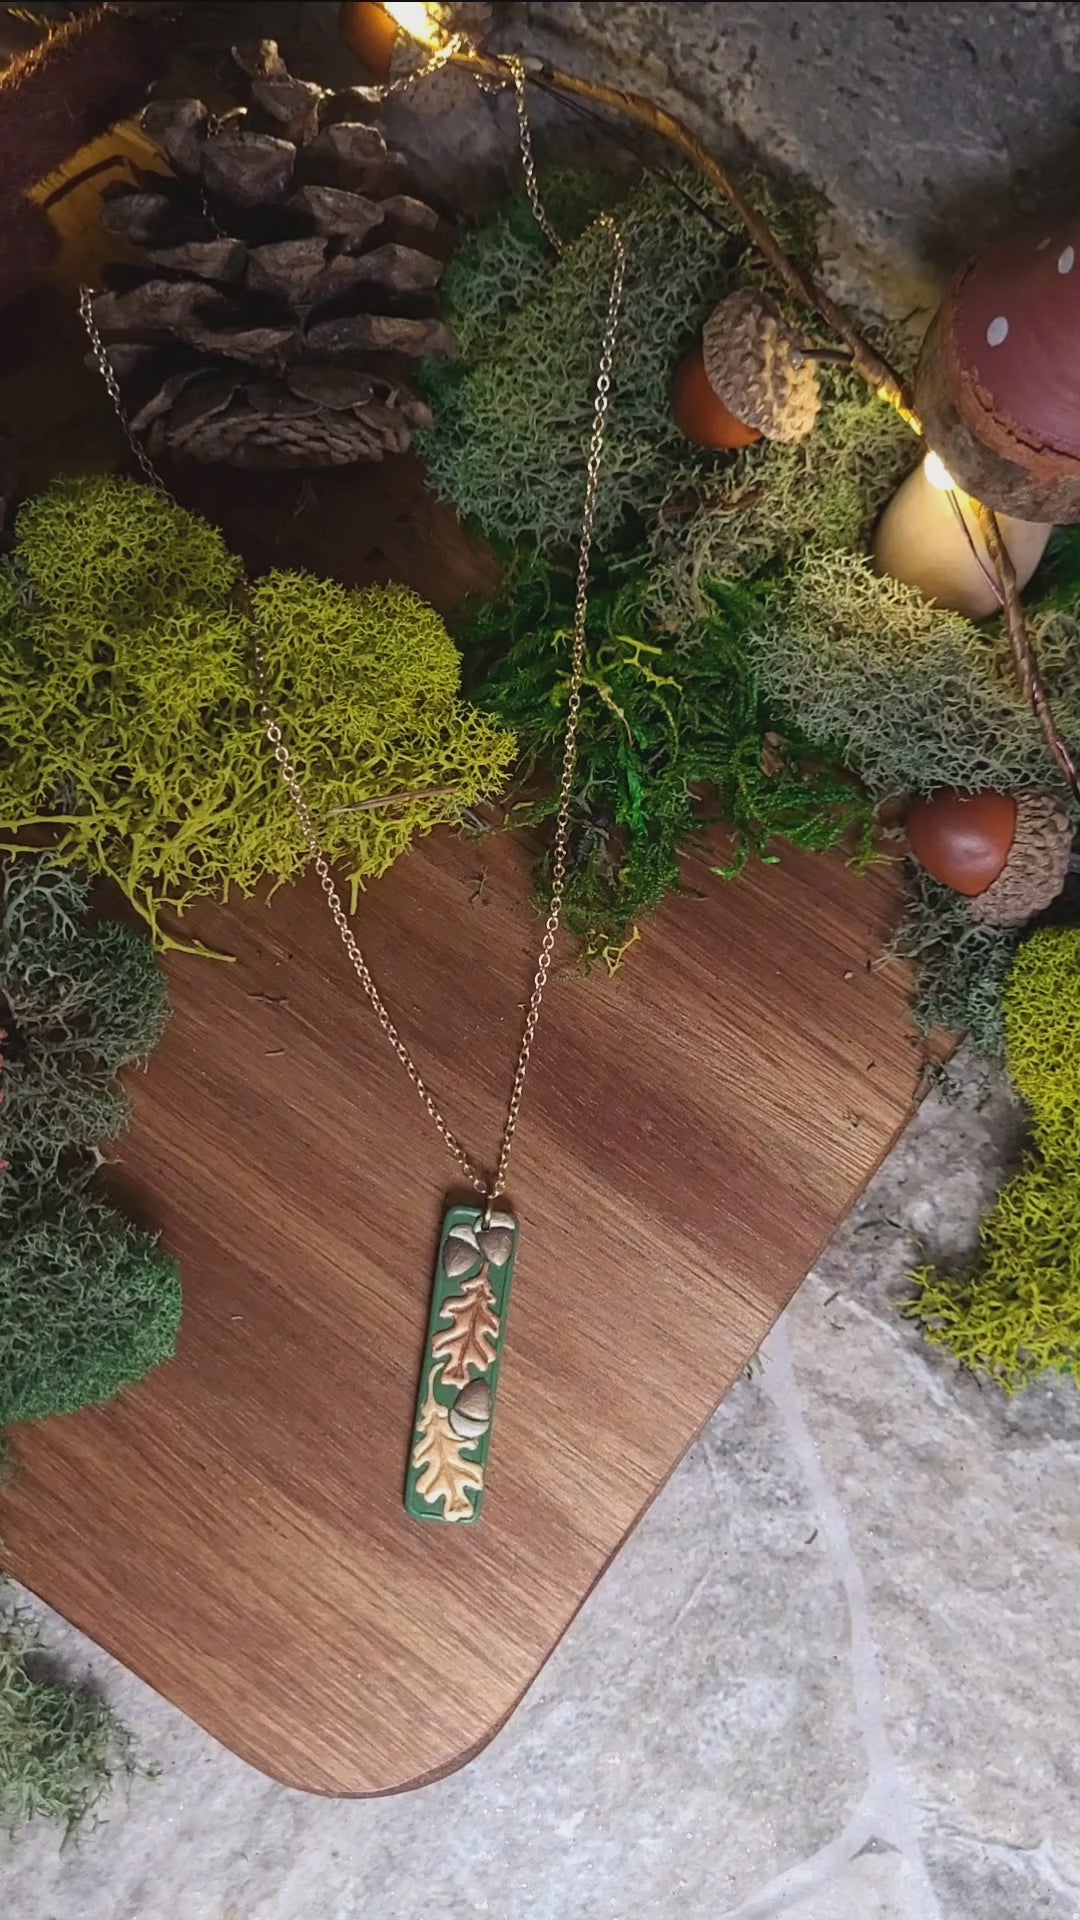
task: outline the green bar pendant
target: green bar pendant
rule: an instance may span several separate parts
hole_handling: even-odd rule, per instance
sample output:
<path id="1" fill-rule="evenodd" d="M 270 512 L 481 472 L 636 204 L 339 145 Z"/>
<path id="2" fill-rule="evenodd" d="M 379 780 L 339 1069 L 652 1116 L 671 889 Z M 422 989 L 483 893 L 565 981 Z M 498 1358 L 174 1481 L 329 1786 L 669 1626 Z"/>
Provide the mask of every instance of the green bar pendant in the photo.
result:
<path id="1" fill-rule="evenodd" d="M 443 1223 L 406 1485 L 405 1508 L 416 1519 L 464 1524 L 480 1518 L 503 1335 L 518 1238 L 518 1221 L 506 1210 L 493 1211 L 485 1227 L 483 1207 L 464 1205 L 450 1208 Z"/>

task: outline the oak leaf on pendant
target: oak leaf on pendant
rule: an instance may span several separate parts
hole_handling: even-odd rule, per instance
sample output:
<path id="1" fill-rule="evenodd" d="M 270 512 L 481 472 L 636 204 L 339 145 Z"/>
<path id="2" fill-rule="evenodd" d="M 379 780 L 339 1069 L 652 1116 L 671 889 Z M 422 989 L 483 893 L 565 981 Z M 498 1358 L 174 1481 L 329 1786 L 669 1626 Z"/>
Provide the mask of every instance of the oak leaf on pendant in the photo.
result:
<path id="1" fill-rule="evenodd" d="M 443 1378 L 446 1385 L 460 1388 L 465 1386 L 473 1374 L 485 1374 L 495 1361 L 499 1328 L 494 1298 L 486 1273 L 482 1271 L 442 1304 L 440 1319 L 449 1317 L 452 1324 L 436 1334 L 431 1347 L 432 1361 L 446 1361 Z"/>
<path id="2" fill-rule="evenodd" d="M 440 1369 L 433 1367 L 429 1378 L 428 1391 L 419 1417 L 419 1436 L 413 1448 L 412 1466 L 417 1475 L 415 1486 L 417 1495 L 432 1507 L 442 1502 L 442 1520 L 460 1521 L 474 1518 L 474 1506 L 468 1495 L 483 1490 L 483 1473 L 479 1462 L 464 1459 L 464 1447 L 475 1442 L 459 1440 L 450 1427 L 447 1409 L 435 1399 L 435 1384 Z"/>

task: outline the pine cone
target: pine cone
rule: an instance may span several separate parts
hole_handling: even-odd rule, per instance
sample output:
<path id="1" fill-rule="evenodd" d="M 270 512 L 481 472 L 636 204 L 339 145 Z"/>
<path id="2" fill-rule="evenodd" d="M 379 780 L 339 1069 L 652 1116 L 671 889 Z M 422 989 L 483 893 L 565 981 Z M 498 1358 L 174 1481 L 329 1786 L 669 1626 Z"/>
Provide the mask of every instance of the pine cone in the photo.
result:
<path id="1" fill-rule="evenodd" d="M 813 428 L 821 404 L 815 364 L 802 358 L 802 337 L 766 297 L 750 290 L 738 290 L 720 302 L 704 325 L 702 346 L 706 375 L 713 390 L 736 419 L 774 441 L 795 442 L 805 438 Z"/>
<path id="2" fill-rule="evenodd" d="M 403 382 L 399 363 L 418 356 L 453 352 L 454 344 L 434 305 L 443 262 L 427 250 L 439 221 L 433 209 L 402 191 L 403 156 L 389 152 L 381 132 L 358 117 L 363 90 L 333 93 L 289 75 L 273 41 L 234 53 L 250 80 L 251 107 L 216 126 L 204 103 L 191 99 L 151 103 L 141 123 L 173 167 L 173 176 L 148 172 L 106 194 L 102 217 L 106 229 L 145 254 L 147 266 L 113 267 L 92 308 L 132 420 L 150 455 L 253 468 L 340 465 L 407 449 L 413 428 L 432 424 L 428 409 Z"/>
<path id="3" fill-rule="evenodd" d="M 1061 892 L 1069 871 L 1073 829 L 1065 809 L 1055 797 L 1042 791 L 1028 790 L 1016 794 L 1017 810 L 1015 834 L 1004 867 L 989 887 L 966 902 L 971 912 L 979 921 L 1001 928 L 1021 927 L 1051 904 Z"/>

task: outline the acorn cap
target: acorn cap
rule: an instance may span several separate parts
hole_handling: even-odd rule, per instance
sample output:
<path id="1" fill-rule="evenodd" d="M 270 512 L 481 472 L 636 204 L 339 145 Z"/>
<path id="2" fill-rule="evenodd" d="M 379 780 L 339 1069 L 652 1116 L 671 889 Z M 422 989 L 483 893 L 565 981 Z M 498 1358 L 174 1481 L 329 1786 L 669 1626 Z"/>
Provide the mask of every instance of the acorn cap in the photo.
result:
<path id="1" fill-rule="evenodd" d="M 1002 928 L 1021 927 L 1051 904 L 1062 891 L 1069 869 L 1073 833 L 1070 819 L 1063 805 L 1051 795 L 1034 789 L 1017 793 L 1016 832 L 1001 874 L 981 893 L 966 900 L 971 913 L 985 924 Z"/>
<path id="2" fill-rule="evenodd" d="M 960 269 L 950 284 L 925 339 L 915 379 L 915 401 L 928 441 L 962 489 L 996 510 L 1024 519 L 1065 523 L 1080 520 L 1080 217 L 1074 216 L 1055 228 L 1033 226 L 986 249 Z"/>
<path id="3" fill-rule="evenodd" d="M 702 342 L 705 371 L 712 390 L 737 419 L 774 441 L 795 442 L 804 439 L 813 428 L 821 404 L 815 363 L 801 358 L 806 343 L 768 298 L 744 288 L 733 293 L 718 304 L 705 323 Z"/>

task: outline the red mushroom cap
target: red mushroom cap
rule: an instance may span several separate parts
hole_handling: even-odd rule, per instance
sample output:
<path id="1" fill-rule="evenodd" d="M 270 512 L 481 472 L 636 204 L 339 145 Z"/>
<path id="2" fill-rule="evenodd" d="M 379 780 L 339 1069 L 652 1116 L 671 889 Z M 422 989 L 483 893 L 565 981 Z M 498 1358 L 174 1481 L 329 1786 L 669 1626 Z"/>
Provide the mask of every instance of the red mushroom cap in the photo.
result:
<path id="1" fill-rule="evenodd" d="M 1031 519 L 1066 520 L 1080 517 L 1080 216 L 1051 229 L 1036 227 L 993 246 L 963 267 L 951 283 L 925 342 L 916 380 L 916 403 L 923 417 L 927 440 L 962 487 L 995 509 Z"/>
<path id="2" fill-rule="evenodd" d="M 1080 218 L 1036 237 L 1038 230 L 996 245 L 971 263 L 959 286 L 954 312 L 954 338 L 959 359 L 968 377 L 997 419 L 1024 441 L 1080 459 Z"/>

